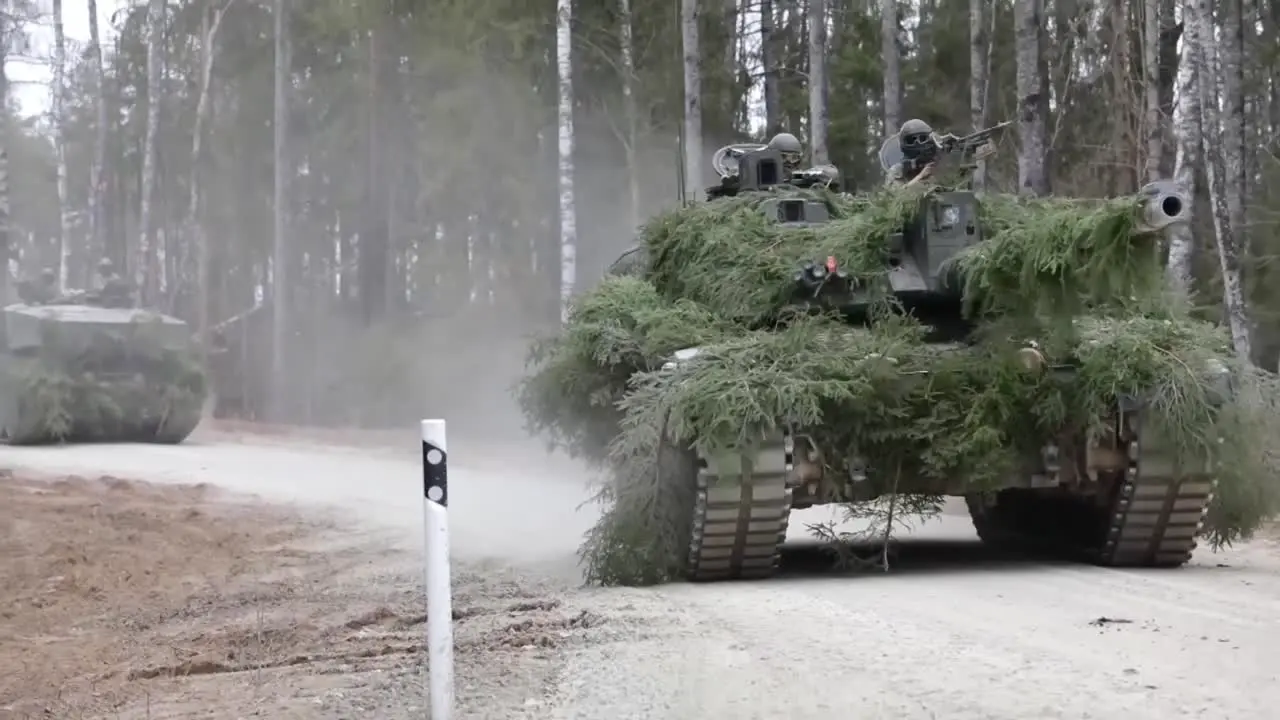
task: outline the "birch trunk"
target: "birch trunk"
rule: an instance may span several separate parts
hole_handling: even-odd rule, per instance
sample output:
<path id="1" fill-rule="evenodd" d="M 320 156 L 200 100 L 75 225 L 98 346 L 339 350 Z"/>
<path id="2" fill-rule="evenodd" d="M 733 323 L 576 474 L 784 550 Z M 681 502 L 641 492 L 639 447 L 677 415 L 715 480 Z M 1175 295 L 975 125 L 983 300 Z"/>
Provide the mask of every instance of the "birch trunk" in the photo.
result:
<path id="1" fill-rule="evenodd" d="M 903 122 L 902 107 L 901 52 L 898 41 L 898 15 L 897 0 L 880 0 L 883 77 L 884 136 L 887 136 L 897 132 Z"/>
<path id="2" fill-rule="evenodd" d="M 696 201 L 702 182 L 701 167 L 702 145 L 701 81 L 698 28 L 699 18 L 698 0 L 682 0 L 681 16 L 683 58 L 685 163 L 685 202 L 691 203 Z"/>
<path id="3" fill-rule="evenodd" d="M 1203 135 L 1201 123 L 1200 66 L 1192 57 L 1195 52 L 1194 33 L 1189 32 L 1184 35 L 1187 42 L 1187 56 L 1179 67 L 1177 83 L 1178 93 L 1175 121 L 1176 153 L 1174 168 L 1175 181 L 1182 187 L 1188 198 L 1196 197 L 1196 170 L 1200 163 L 1202 154 Z M 1166 271 L 1169 283 L 1174 292 L 1183 299 L 1189 298 L 1192 288 L 1192 261 L 1196 250 L 1191 224 L 1187 223 L 1176 227 L 1170 232 L 1168 261 Z M 1194 17 L 1194 10 L 1189 7 L 1184 13 L 1185 18 Z M 1190 0 L 1188 6 L 1195 2 Z"/>
<path id="4" fill-rule="evenodd" d="M 1218 50 L 1214 35 L 1212 5 L 1209 0 L 1190 0 L 1184 14 L 1189 53 L 1194 61 L 1198 78 L 1202 133 L 1201 153 L 1204 159 L 1213 215 L 1217 249 L 1222 275 L 1225 318 L 1232 336 L 1233 346 L 1238 356 L 1247 359 L 1251 357 L 1252 344 L 1240 273 L 1240 247 L 1235 238 L 1231 222 L 1230 178 L 1233 165 L 1238 168 L 1242 162 L 1242 153 L 1230 141 L 1222 114 L 1219 110 L 1216 88 Z M 1215 137 L 1222 138 L 1222 145 L 1216 148 L 1211 145 Z M 1231 59 L 1224 52 L 1223 65 Z M 1233 106 L 1228 97 L 1226 105 L 1229 110 Z M 1225 82 L 1226 88 L 1231 88 L 1231 82 Z"/>
<path id="5" fill-rule="evenodd" d="M 1143 0 L 1142 9 L 1144 20 L 1142 38 L 1142 61 L 1144 72 L 1143 84 L 1145 101 L 1144 128 L 1146 150 L 1144 174 L 1148 183 L 1161 179 L 1160 161 L 1162 156 L 1163 135 L 1160 90 L 1159 54 L 1161 31 L 1160 0 Z"/>
<path id="6" fill-rule="evenodd" d="M 161 55 L 164 38 L 163 26 L 165 11 L 165 0 L 149 0 L 147 21 L 148 27 L 147 54 L 147 106 L 140 193 L 139 238 L 133 269 L 135 283 L 141 290 L 141 302 L 147 305 L 156 299 L 160 253 L 154 245 L 155 238 L 152 214 L 152 199 L 154 194 L 157 157 L 158 128 L 161 102 Z"/>
<path id="7" fill-rule="evenodd" d="M 560 315 L 562 324 L 567 321 L 576 275 L 576 228 L 574 148 L 575 143 L 573 115 L 574 100 L 571 40 L 572 0 L 557 0 L 556 34 L 558 90 L 558 128 L 560 251 Z"/>
<path id="8" fill-rule="evenodd" d="M 637 164 L 637 112 L 634 91 L 635 78 L 632 13 L 630 0 L 618 0 L 620 31 L 620 49 L 622 90 L 624 107 L 626 135 L 625 148 L 625 159 L 627 164 L 629 197 L 628 218 L 630 227 L 635 230 L 640 224 L 640 189 L 639 170 Z M 732 59 L 733 53 L 731 49 L 728 54 Z"/>
<path id="9" fill-rule="evenodd" d="M 1025 195 L 1045 195 L 1050 191 L 1046 169 L 1047 146 L 1046 139 L 1046 121 L 1047 89 L 1045 79 L 1047 73 L 1041 41 L 1043 22 L 1043 0 L 1015 0 L 1014 7 L 1016 69 L 1016 92 L 1018 100 L 1018 123 L 1021 145 L 1018 159 L 1019 173 L 1019 193 Z"/>
<path id="10" fill-rule="evenodd" d="M 1214 206 L 1217 247 L 1222 275 L 1224 308 L 1236 352 L 1244 360 L 1252 357 L 1252 339 L 1241 274 L 1242 256 L 1248 247 L 1245 238 L 1244 197 L 1247 187 L 1245 168 L 1245 113 L 1243 55 L 1244 26 L 1242 0 L 1228 0 L 1219 6 L 1224 24 L 1221 47 L 1214 42 L 1212 6 L 1208 0 L 1196 0 L 1196 20 L 1201 58 L 1202 113 L 1206 108 L 1217 116 L 1219 103 L 1207 101 L 1204 90 L 1218 73 L 1204 72 L 1207 67 L 1218 65 L 1223 79 L 1221 113 L 1216 122 L 1203 121 L 1205 142 L 1218 133 L 1223 144 L 1216 154 L 1205 146 L 1205 158 L 1213 158 L 1210 188 Z"/>
<path id="11" fill-rule="evenodd" d="M 985 16 L 985 7 L 987 0 L 970 0 L 969 24 L 970 50 L 970 103 L 971 123 L 974 130 L 986 127 L 987 121 L 986 109 L 988 90 L 989 65 L 991 60 L 990 42 Z M 983 190 L 986 180 L 986 158 L 977 160 L 977 166 L 972 177 L 974 190 Z"/>
<path id="12" fill-rule="evenodd" d="M 56 186 L 59 210 L 59 234 L 57 241 L 59 256 L 59 268 L 58 277 L 60 290 L 64 292 L 68 284 L 68 262 L 70 253 L 71 217 L 68 194 L 67 151 L 65 107 L 66 91 L 66 72 L 67 62 L 62 0 L 52 0 L 52 9 L 54 28 L 54 60 L 51 111 L 54 134 L 56 165 Z"/>
<path id="13" fill-rule="evenodd" d="M 290 336 L 289 297 L 289 250 L 288 225 L 290 166 L 288 115 L 290 88 L 291 51 L 289 32 L 289 3 L 285 0 L 274 0 L 274 73 L 273 156 L 274 178 L 272 279 L 271 414 L 277 422 L 284 421 L 287 367 L 286 342 Z"/>
<path id="14" fill-rule="evenodd" d="M 760 0 L 760 53 L 764 85 L 764 97 L 766 120 L 766 135 L 772 135 L 782 131 L 782 113 L 778 73 L 775 23 L 776 19 L 773 0 Z"/>
<path id="15" fill-rule="evenodd" d="M 830 163 L 827 138 L 829 122 L 826 91 L 827 87 L 826 34 L 826 10 L 824 0 L 808 0 L 809 106 L 811 163 L 816 166 Z"/>
<path id="16" fill-rule="evenodd" d="M 105 73 L 99 28 L 98 7 L 96 0 L 88 0 L 87 7 L 89 18 L 90 42 L 89 53 L 95 94 L 94 103 L 96 112 L 95 135 L 90 171 L 88 199 L 90 257 L 106 258 L 108 254 L 106 238 L 106 226 L 103 209 L 105 201 L 104 172 L 108 131 Z"/>
<path id="17" fill-rule="evenodd" d="M 214 11 L 211 19 L 207 12 L 202 16 L 199 91 L 192 133 L 191 160 L 191 174 L 185 222 L 187 240 L 194 246 L 196 257 L 195 275 L 196 279 L 197 331 L 202 357 L 207 351 L 209 340 L 209 289 L 210 277 L 209 266 L 210 250 L 207 237 L 200 222 L 201 176 L 204 134 L 211 108 L 211 81 L 214 62 L 216 37 L 224 15 L 234 0 L 227 0 L 226 4 Z"/>

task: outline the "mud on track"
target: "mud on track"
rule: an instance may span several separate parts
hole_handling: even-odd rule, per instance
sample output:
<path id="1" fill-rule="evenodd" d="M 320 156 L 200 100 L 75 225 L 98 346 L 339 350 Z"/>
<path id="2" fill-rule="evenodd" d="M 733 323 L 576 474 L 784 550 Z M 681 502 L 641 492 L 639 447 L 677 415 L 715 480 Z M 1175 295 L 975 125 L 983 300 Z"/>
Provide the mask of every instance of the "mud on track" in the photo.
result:
<path id="1" fill-rule="evenodd" d="M 228 718 L 423 717 L 425 674 L 422 649 L 424 615 L 418 554 L 394 547 L 382 536 L 341 526 L 332 518 L 246 502 L 208 485 L 159 485 L 115 478 L 51 477 L 0 470 L 0 697 L 0 718 Z M 518 717 L 529 693 L 551 680 L 560 648 L 600 631 L 601 617 L 565 606 L 555 590 L 518 579 L 497 567 L 472 567 L 456 573 L 455 626 L 460 701 L 483 701 L 485 717 Z"/>

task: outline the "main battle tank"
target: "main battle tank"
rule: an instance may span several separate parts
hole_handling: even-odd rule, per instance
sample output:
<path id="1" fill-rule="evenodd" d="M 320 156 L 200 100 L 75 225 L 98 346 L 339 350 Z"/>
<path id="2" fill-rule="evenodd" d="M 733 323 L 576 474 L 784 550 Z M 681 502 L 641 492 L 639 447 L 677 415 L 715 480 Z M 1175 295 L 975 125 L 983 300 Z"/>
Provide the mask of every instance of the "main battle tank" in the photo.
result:
<path id="1" fill-rule="evenodd" d="M 1106 437 L 1089 443 L 1081 433 L 1064 432 L 1059 442 L 1026 459 L 1026 471 L 1000 487 L 979 493 L 961 483 L 941 484 L 921 478 L 902 478 L 900 493 L 964 497 L 983 541 L 1018 548 L 1044 548 L 1112 566 L 1178 566 L 1189 560 L 1214 484 L 1209 474 L 1176 467 L 1157 438 L 1142 434 L 1141 399 L 1119 398 Z M 813 429 L 795 428 L 747 451 L 700 458 L 691 448 L 668 447 L 662 457 L 698 488 L 692 500 L 687 570 L 690 579 L 702 581 L 768 577 L 776 571 L 791 511 L 827 503 L 875 499 L 876 494 L 853 460 L 849 477 L 834 477 L 807 438 Z M 936 331 L 934 341 L 941 347 L 962 348 L 969 325 L 962 319 L 961 291 L 951 269 L 960 253 L 983 239 L 978 195 L 964 189 L 926 194 L 913 221 L 889 237 L 887 281 L 902 305 Z M 730 146 L 717 153 L 715 165 L 724 181 L 709 193 L 708 202 L 743 193 L 772 193 L 759 207 L 768 217 L 783 225 L 811 225 L 829 222 L 824 204 L 773 192 L 807 175 L 784 178 L 777 153 L 763 146 Z M 795 273 L 795 303 L 841 309 L 852 325 L 866 322 L 867 292 L 843 274 L 837 258 L 816 258 Z M 1160 182 L 1143 187 L 1144 215 L 1137 232 L 1157 232 L 1188 220 L 1186 199 L 1172 183 Z M 635 274 L 644 270 L 643 251 L 633 248 L 610 269 L 617 274 Z M 1021 354 L 1030 369 L 1071 373 L 1070 365 L 1049 366 L 1033 343 Z M 885 171 L 901 160 L 890 137 L 881 156 Z M 698 348 L 677 351 L 670 363 L 697 362 Z M 835 180 L 828 169 L 806 174 Z"/>
<path id="2" fill-rule="evenodd" d="M 62 442 L 135 442 L 180 443 L 196 428 L 206 395 L 205 379 L 194 357 L 189 326 L 174 317 L 131 307 L 103 307 L 85 294 L 40 303 L 30 301 L 5 307 L 0 313 L 0 442 L 23 444 Z"/>

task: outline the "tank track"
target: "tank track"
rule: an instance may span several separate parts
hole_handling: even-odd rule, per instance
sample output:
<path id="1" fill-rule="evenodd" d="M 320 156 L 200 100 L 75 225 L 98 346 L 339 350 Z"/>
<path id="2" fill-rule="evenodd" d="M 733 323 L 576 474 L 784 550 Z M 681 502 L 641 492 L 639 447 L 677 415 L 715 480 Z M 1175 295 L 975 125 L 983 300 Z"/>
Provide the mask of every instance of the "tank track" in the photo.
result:
<path id="1" fill-rule="evenodd" d="M 1121 417 L 1115 440 L 1125 448 L 1128 461 L 1126 469 L 1114 480 L 1112 495 L 1103 507 L 1093 505 L 1083 518 L 1075 514 L 1075 527 L 1069 528 L 1067 537 L 1045 538 L 1003 527 L 999 519 L 989 518 L 980 496 L 970 495 L 966 499 L 979 536 L 986 542 L 1065 552 L 1104 566 L 1123 567 L 1179 567 L 1190 560 L 1216 487 L 1216 481 L 1209 472 L 1179 471 L 1174 458 L 1156 444 L 1146 445 L 1142 438 L 1140 412 L 1125 412 Z M 1062 498 L 1041 497 L 1035 510 L 1052 515 L 1079 509 L 1067 506 Z M 1058 519 L 1040 515 L 1045 525 L 1054 525 Z"/>
<path id="2" fill-rule="evenodd" d="M 786 537 L 793 492 L 786 482 L 792 466 L 792 446 L 789 436 L 768 442 L 751 454 L 730 453 L 712 458 L 697 457 L 697 481 L 687 575 L 691 581 L 714 581 L 740 579 L 760 579 L 772 576 L 779 566 L 781 547 Z"/>
<path id="3" fill-rule="evenodd" d="M 1105 542 L 1095 554 L 1098 564 L 1125 567 L 1179 567 L 1190 560 L 1216 488 L 1216 480 L 1209 472 L 1193 473 L 1180 472 L 1173 457 L 1143 443 L 1140 412 L 1129 412 L 1122 415 L 1119 439 L 1127 444 L 1128 465 L 1111 505 Z"/>

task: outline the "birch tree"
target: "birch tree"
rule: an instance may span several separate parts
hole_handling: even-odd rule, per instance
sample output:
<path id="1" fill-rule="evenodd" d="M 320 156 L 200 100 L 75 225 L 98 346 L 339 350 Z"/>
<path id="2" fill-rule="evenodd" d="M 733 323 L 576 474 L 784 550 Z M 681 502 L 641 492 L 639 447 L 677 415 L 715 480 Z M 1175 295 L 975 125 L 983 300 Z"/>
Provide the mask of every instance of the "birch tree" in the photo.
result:
<path id="1" fill-rule="evenodd" d="M 1046 169 L 1047 144 L 1046 139 L 1047 92 L 1047 71 L 1041 39 L 1044 18 L 1042 0 L 1015 0 L 1014 7 L 1016 69 L 1016 86 L 1019 136 L 1021 143 L 1018 159 L 1019 173 L 1019 193 L 1026 195 L 1045 195 L 1050 191 Z"/>
<path id="2" fill-rule="evenodd" d="M 883 69 L 884 136 L 897 132 L 902 122 L 902 100 L 901 51 L 898 41 L 898 15 L 897 0 L 880 0 L 881 22 L 881 50 Z"/>
<path id="3" fill-rule="evenodd" d="M 59 234 L 56 242 L 59 256 L 59 270 L 58 275 L 59 287 L 64 290 L 68 283 L 68 260 L 71 237 L 71 211 L 68 194 L 66 119 L 65 107 L 67 59 L 62 0 L 52 0 L 55 45 L 51 105 L 51 118 L 54 134 L 56 165 L 56 180 L 59 214 Z"/>
<path id="4" fill-rule="evenodd" d="M 1194 0 L 1188 0 L 1183 14 L 1187 21 L 1188 30 L 1184 35 L 1184 59 L 1179 66 L 1177 82 L 1177 103 L 1175 119 L 1176 154 L 1174 176 L 1188 198 L 1196 197 L 1196 171 L 1200 164 L 1203 139 L 1201 122 L 1200 65 L 1197 59 L 1196 31 L 1191 26 L 1195 15 Z M 1189 297 L 1192 287 L 1192 263 L 1195 247 L 1191 223 L 1174 226 L 1170 234 L 1168 259 L 1166 270 L 1171 288 L 1182 298 Z"/>
<path id="5" fill-rule="evenodd" d="M 640 224 L 640 190 L 639 167 L 636 161 L 637 127 L 637 116 L 635 92 L 635 74 L 632 15 L 630 0 L 618 0 L 620 45 L 619 53 L 620 57 L 624 120 L 626 137 L 625 144 L 625 156 L 628 172 L 628 220 L 630 228 L 637 228 Z"/>
<path id="6" fill-rule="evenodd" d="M 93 102 L 96 112 L 95 131 L 89 175 L 88 208 L 90 256 L 105 258 L 107 254 L 105 232 L 103 175 L 106 158 L 108 131 L 108 119 L 103 55 L 99 31 L 98 6 L 96 0 L 87 0 L 90 36 L 89 59 L 93 82 Z"/>
<path id="7" fill-rule="evenodd" d="M 290 165 L 288 120 L 291 58 L 288 16 L 289 6 L 287 0 L 274 0 L 274 107 L 273 132 L 274 199 L 273 208 L 272 300 L 271 411 L 273 419 L 282 420 L 285 414 L 285 379 L 287 371 L 286 341 L 289 336 L 289 251 L 288 224 Z"/>
<path id="8" fill-rule="evenodd" d="M 556 34 L 558 97 L 558 165 L 560 244 L 560 315 L 562 324 L 568 320 L 569 304 L 573 294 L 576 275 L 576 227 L 574 147 L 575 142 L 573 116 L 574 99 L 573 84 L 573 68 L 571 42 L 572 0 L 557 0 Z"/>
<path id="9" fill-rule="evenodd" d="M 698 27 L 699 17 L 698 0 L 681 0 L 681 26 L 683 57 L 685 164 L 685 202 L 695 202 L 701 182 L 702 133 L 701 95 L 701 81 Z"/>
<path id="10" fill-rule="evenodd" d="M 811 163 L 815 165 L 830 163 L 827 137 L 829 121 L 827 103 L 826 15 L 824 0 L 808 0 L 808 46 L 809 76 L 808 80 Z"/>
<path id="11" fill-rule="evenodd" d="M 1243 24 L 1241 0 L 1229 0 L 1219 7 L 1223 12 L 1224 21 L 1223 44 L 1217 47 L 1212 19 L 1213 5 L 1207 0 L 1193 0 L 1186 9 L 1188 49 L 1198 74 L 1202 133 L 1202 151 L 1208 178 L 1223 288 L 1223 306 L 1235 351 L 1241 358 L 1250 359 L 1252 355 L 1252 339 L 1241 274 L 1241 256 L 1244 250 L 1244 217 L 1243 194 L 1246 188 L 1244 165 Z M 1215 55 L 1220 59 L 1223 100 L 1221 113 L 1214 83 Z M 1216 148 L 1210 146 L 1214 137 L 1220 137 L 1222 143 Z"/>
<path id="12" fill-rule="evenodd" d="M 139 237 L 135 255 L 134 274 L 135 283 L 142 291 L 142 299 L 145 304 L 154 300 L 158 283 L 159 253 L 154 243 L 154 224 L 152 216 L 152 202 L 155 191 L 155 182 L 160 118 L 162 57 L 164 38 L 165 0 L 149 0 L 147 20 L 146 84 L 147 88 L 147 107 L 141 178 L 139 222 Z"/>

